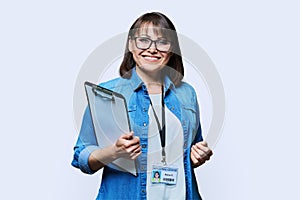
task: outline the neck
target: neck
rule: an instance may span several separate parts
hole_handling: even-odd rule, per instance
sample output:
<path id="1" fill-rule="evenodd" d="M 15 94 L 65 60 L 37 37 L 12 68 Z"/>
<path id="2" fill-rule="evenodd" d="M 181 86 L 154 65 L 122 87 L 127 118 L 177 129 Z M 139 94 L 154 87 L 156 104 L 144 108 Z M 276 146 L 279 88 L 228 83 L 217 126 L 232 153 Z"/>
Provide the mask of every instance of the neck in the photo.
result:
<path id="1" fill-rule="evenodd" d="M 162 84 L 160 83 L 148 83 L 147 85 L 146 83 L 147 90 L 149 94 L 161 94 L 162 92 Z"/>
<path id="2" fill-rule="evenodd" d="M 160 71 L 154 73 L 145 72 L 138 68 L 136 68 L 136 72 L 141 79 L 145 84 L 147 88 L 149 94 L 159 94 L 163 91 L 161 91 L 162 80 Z"/>
<path id="3" fill-rule="evenodd" d="M 154 83 L 161 84 L 162 80 L 161 75 L 161 71 L 153 72 L 146 72 L 141 69 L 138 67 L 136 67 L 136 72 L 141 79 L 145 84 L 150 83 Z"/>

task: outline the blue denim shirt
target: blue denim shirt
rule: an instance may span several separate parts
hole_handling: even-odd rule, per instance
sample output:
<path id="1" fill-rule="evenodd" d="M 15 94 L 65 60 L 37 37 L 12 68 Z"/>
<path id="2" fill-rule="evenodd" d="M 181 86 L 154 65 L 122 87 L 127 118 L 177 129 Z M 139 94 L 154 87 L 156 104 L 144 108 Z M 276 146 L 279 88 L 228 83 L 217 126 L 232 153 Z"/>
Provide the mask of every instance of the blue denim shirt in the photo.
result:
<path id="1" fill-rule="evenodd" d="M 150 101 L 146 87 L 142 81 L 136 73 L 135 69 L 133 69 L 131 79 L 117 78 L 101 84 L 101 86 L 122 94 L 125 98 L 127 102 L 128 112 L 132 129 L 135 135 L 139 137 L 142 150 L 142 154 L 137 158 L 138 176 L 134 176 L 129 173 L 113 169 L 108 166 L 104 167 L 101 184 L 97 199 L 146 199 L 147 167 L 147 153 L 148 125 L 149 119 L 148 112 Z M 186 199 L 201 199 L 190 157 L 191 146 L 197 142 L 202 141 L 201 129 L 199 117 L 199 112 L 196 94 L 193 87 L 183 81 L 179 86 L 175 86 L 168 77 L 165 77 L 164 101 L 169 110 L 180 120 L 183 129 L 184 139 L 184 146 L 172 148 L 182 148 L 184 153 L 184 167 L 186 186 Z M 73 166 L 78 168 L 85 173 L 90 174 L 95 173 L 90 168 L 88 164 L 88 159 L 92 151 L 98 148 L 89 109 L 87 108 L 84 115 L 78 140 L 74 149 L 74 157 L 72 163 Z"/>

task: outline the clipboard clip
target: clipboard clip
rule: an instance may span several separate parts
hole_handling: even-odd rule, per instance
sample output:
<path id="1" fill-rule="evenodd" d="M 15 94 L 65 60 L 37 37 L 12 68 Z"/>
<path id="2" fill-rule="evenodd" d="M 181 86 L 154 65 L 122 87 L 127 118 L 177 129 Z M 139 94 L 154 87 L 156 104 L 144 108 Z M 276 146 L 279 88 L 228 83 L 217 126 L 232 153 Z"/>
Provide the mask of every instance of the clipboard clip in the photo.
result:
<path id="1" fill-rule="evenodd" d="M 115 100 L 113 94 L 108 91 L 103 90 L 99 91 L 99 89 L 94 87 L 93 86 L 92 90 L 95 95 L 96 96 L 97 96 L 110 101 L 114 101 Z"/>

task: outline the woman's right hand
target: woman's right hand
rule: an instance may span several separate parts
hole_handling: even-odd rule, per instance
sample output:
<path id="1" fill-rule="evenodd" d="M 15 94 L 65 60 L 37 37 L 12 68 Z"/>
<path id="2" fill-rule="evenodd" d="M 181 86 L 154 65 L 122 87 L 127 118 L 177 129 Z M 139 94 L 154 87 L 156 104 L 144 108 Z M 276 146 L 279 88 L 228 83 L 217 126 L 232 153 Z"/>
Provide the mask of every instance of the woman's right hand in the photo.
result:
<path id="1" fill-rule="evenodd" d="M 94 150 L 89 157 L 88 163 L 92 171 L 97 171 L 106 165 L 121 157 L 122 157 L 134 160 L 135 159 L 141 154 L 141 150 L 140 141 L 139 137 L 134 136 L 134 132 L 128 132 L 130 133 L 125 133 L 121 135 L 115 143 L 107 147 Z"/>
<path id="2" fill-rule="evenodd" d="M 135 134 L 131 131 L 132 132 L 122 134 L 118 139 L 114 145 L 115 154 L 115 158 L 121 158 L 119 157 L 127 158 L 133 160 L 137 158 L 142 152 L 141 151 L 140 141 L 139 137 L 133 135 Z"/>

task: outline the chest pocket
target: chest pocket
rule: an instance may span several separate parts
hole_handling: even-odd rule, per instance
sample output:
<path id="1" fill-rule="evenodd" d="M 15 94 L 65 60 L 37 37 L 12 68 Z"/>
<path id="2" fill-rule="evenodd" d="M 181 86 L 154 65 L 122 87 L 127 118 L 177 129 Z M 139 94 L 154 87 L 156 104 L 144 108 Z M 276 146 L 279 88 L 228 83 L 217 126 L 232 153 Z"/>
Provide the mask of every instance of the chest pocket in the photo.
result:
<path id="1" fill-rule="evenodd" d="M 188 129 L 191 129 L 193 132 L 196 131 L 197 123 L 196 121 L 197 117 L 197 113 L 195 107 L 191 105 L 183 105 L 182 108 L 182 112 L 183 120 L 184 120 L 187 125 L 188 123 Z"/>
<path id="2" fill-rule="evenodd" d="M 134 120 L 136 116 L 136 114 L 137 106 L 135 105 L 132 105 L 128 106 L 128 114 L 130 122 L 131 128 L 131 130 L 133 130 Z"/>

